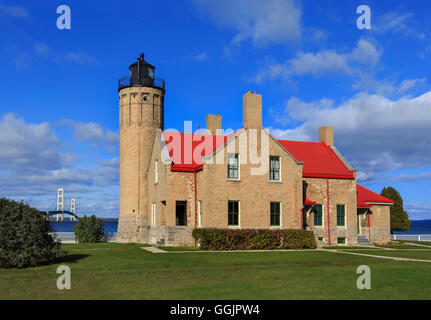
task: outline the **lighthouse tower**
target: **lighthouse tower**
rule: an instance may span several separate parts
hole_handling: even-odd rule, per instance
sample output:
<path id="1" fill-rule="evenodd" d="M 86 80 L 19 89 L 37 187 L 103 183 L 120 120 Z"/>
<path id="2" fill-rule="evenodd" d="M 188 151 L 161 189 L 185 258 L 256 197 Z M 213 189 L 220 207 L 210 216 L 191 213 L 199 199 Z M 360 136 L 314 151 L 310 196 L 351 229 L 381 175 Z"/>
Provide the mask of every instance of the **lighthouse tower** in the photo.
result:
<path id="1" fill-rule="evenodd" d="M 142 52 L 136 62 L 129 66 L 130 74 L 120 79 L 118 83 L 119 87 L 119 120 L 120 142 L 120 183 L 119 222 L 117 236 L 117 242 L 137 242 L 144 241 L 145 226 L 147 226 L 149 221 L 146 186 L 146 170 L 149 164 L 151 151 L 157 128 L 163 130 L 164 122 L 164 105 L 165 83 L 163 79 L 155 77 L 155 67 L 144 60 L 144 55 Z"/>

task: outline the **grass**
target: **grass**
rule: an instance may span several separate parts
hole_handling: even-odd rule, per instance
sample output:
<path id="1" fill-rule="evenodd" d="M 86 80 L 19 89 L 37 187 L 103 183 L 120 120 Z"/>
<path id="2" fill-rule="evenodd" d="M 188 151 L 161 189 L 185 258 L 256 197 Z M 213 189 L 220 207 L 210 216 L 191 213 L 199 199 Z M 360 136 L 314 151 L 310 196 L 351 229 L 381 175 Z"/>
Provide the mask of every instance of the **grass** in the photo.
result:
<path id="1" fill-rule="evenodd" d="M 101 244 L 76 244 L 62 245 L 67 254 L 63 260 L 51 265 L 24 269 L 0 269 L 0 299 L 203 299 L 431 299 L 431 263 L 387 260 L 325 251 L 260 252 L 234 253 L 204 253 L 153 254 L 142 249 L 140 244 L 99 243 Z M 71 267 L 71 290 L 58 290 L 56 286 L 57 276 L 56 269 L 61 263 Z M 371 267 L 372 290 L 357 290 L 356 281 L 359 276 L 356 272 L 357 267 L 364 264 Z M 410 255 L 412 251 L 379 250 L 389 255 L 398 252 Z M 431 257 L 427 252 L 417 251 L 418 255 Z M 371 253 L 376 254 L 376 250 L 370 249 Z"/>
<path id="2" fill-rule="evenodd" d="M 431 262 L 431 250 L 430 250 L 426 248 L 422 249 L 418 246 L 417 248 L 412 246 L 408 249 L 402 250 L 376 250 L 358 251 L 354 251 L 352 250 L 348 252 L 352 252 L 364 254 L 368 254 L 393 257 L 409 258 L 413 259 L 430 260 Z M 431 264 L 430 266 L 430 271 L 431 269 Z"/>

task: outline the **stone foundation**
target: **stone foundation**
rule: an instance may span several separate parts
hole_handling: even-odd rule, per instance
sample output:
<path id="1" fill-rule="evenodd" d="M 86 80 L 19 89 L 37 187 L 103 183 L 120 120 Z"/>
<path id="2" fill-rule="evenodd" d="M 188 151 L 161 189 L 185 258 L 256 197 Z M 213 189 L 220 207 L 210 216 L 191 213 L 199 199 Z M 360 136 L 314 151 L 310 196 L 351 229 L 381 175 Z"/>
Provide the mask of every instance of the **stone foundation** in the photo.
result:
<path id="1" fill-rule="evenodd" d="M 190 226 L 146 226 L 142 231 L 142 239 L 146 238 L 146 242 L 150 244 L 156 245 L 167 246 L 194 246 L 194 240 L 192 234 L 194 227 Z"/>
<path id="2" fill-rule="evenodd" d="M 117 234 L 116 239 L 117 242 L 146 242 L 146 237 L 142 237 L 142 230 L 145 229 L 144 225 L 144 221 L 146 221 L 146 215 L 130 214 L 120 214 L 119 218 Z"/>

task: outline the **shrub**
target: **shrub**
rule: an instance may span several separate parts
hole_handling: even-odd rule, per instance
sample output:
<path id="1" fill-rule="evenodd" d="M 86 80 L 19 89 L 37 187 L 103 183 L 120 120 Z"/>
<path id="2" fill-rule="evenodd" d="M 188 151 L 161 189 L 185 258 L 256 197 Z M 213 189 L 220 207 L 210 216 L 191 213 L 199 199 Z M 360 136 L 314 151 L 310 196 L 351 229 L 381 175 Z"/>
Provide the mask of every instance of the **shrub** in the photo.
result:
<path id="1" fill-rule="evenodd" d="M 104 231 L 103 219 L 98 218 L 94 215 L 88 217 L 85 215 L 79 219 L 78 224 L 73 227 L 74 232 L 76 240 L 80 243 L 91 243 L 101 241 L 105 241 L 106 239 Z"/>
<path id="2" fill-rule="evenodd" d="M 26 204 L 4 198 L 0 198 L 0 267 L 7 268 L 19 268 L 42 265 L 52 261 L 62 256 L 60 249 L 60 243 L 53 238 L 49 233 L 53 231 L 49 222 L 42 213 Z"/>
<path id="3" fill-rule="evenodd" d="M 273 230 L 269 229 L 228 229 L 206 228 L 193 230 L 193 236 L 199 243 L 202 249 L 219 250 L 237 250 L 270 249 L 301 249 L 316 248 L 314 232 L 306 230 L 280 229 Z"/>

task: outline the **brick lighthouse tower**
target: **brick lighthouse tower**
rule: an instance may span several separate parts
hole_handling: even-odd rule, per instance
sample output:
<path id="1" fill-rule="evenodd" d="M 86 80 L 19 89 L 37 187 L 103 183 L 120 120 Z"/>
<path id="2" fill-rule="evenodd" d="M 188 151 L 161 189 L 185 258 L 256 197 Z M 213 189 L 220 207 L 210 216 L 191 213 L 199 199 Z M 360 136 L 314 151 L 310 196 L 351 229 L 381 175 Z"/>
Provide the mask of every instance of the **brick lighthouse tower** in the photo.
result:
<path id="1" fill-rule="evenodd" d="M 120 186 L 119 219 L 117 237 L 118 242 L 137 242 L 144 241 L 146 227 L 149 223 L 149 207 L 147 201 L 147 182 L 146 172 L 149 164 L 151 151 L 157 128 L 164 129 L 164 105 L 165 83 L 163 79 L 155 77 L 155 67 L 144 60 L 144 56 L 142 52 L 136 62 L 129 66 L 130 74 L 119 80 L 119 117 L 120 139 Z"/>

